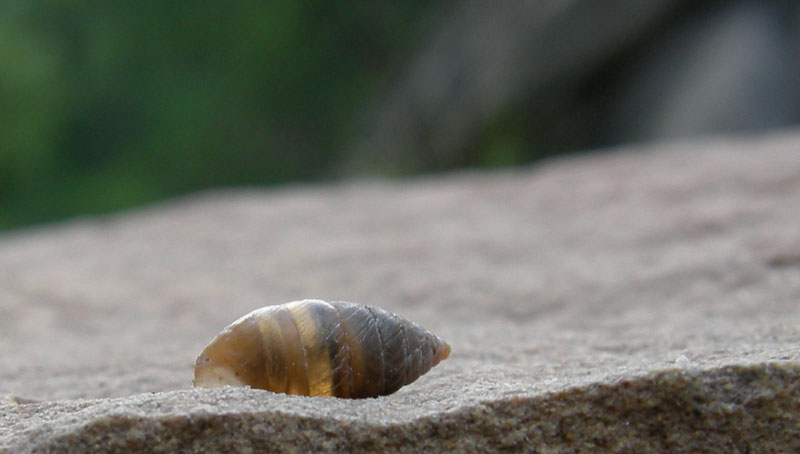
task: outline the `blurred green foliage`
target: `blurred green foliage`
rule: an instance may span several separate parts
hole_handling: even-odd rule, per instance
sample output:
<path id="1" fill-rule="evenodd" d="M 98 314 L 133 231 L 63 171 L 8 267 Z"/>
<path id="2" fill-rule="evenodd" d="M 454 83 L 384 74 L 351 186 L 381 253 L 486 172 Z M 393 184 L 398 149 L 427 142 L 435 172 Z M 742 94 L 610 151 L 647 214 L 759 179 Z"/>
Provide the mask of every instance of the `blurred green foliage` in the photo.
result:
<path id="1" fill-rule="evenodd" d="M 330 177 L 343 148 L 354 135 L 355 120 L 371 96 L 385 84 L 400 57 L 414 47 L 420 22 L 431 9 L 431 2 L 272 2 L 250 1 L 165 2 L 31 1 L 10 0 L 0 3 L 0 225 L 2 229 L 80 214 L 108 211 L 212 186 L 263 184 Z"/>

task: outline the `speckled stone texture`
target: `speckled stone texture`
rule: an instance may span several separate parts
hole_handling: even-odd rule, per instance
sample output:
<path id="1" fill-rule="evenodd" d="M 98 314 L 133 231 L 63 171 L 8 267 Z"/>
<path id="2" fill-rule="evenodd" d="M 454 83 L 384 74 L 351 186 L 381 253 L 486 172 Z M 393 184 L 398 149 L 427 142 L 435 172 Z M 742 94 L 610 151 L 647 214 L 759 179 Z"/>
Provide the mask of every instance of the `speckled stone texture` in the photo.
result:
<path id="1" fill-rule="evenodd" d="M 800 134 L 787 133 L 753 138 L 720 138 L 578 156 L 511 171 L 444 175 L 399 182 L 374 182 L 213 192 L 109 217 L 80 219 L 52 226 L 7 233 L 0 240 L 0 452 L 138 452 L 479 451 L 498 448 L 526 452 L 800 452 Z M 365 400 L 295 397 L 248 389 L 196 390 L 191 388 L 193 358 L 222 327 L 253 308 L 304 298 L 348 300 L 383 306 L 427 327 L 454 346 L 451 357 L 414 383 L 389 396 Z"/>

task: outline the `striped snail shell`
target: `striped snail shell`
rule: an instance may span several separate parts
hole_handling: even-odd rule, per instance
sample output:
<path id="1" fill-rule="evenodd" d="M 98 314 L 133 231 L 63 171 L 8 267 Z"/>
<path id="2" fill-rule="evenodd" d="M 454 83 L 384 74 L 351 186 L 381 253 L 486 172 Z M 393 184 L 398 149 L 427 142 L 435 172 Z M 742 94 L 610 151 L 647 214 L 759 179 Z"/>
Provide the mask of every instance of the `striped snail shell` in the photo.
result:
<path id="1" fill-rule="evenodd" d="M 331 396 L 349 398 L 375 397 L 389 394 L 414 381 L 448 356 L 451 349 L 447 343 L 423 328 L 399 316 L 376 307 L 345 302 L 328 302 L 320 300 L 303 300 L 280 305 L 263 307 L 239 318 L 217 335 L 197 358 L 193 383 L 195 387 L 212 388 L 227 386 L 246 386 L 282 393 L 311 396 Z"/>

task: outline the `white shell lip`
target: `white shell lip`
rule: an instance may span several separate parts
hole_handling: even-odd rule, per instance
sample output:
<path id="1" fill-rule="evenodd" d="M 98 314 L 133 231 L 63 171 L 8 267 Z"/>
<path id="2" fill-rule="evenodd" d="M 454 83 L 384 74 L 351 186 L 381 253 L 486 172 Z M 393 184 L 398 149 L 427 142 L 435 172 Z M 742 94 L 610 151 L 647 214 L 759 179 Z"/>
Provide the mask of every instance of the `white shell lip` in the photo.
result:
<path id="1" fill-rule="evenodd" d="M 207 358 L 197 358 L 193 383 L 193 386 L 203 388 L 220 388 L 228 386 L 239 387 L 247 387 L 248 385 L 242 381 L 236 372 L 230 367 L 212 362 Z"/>

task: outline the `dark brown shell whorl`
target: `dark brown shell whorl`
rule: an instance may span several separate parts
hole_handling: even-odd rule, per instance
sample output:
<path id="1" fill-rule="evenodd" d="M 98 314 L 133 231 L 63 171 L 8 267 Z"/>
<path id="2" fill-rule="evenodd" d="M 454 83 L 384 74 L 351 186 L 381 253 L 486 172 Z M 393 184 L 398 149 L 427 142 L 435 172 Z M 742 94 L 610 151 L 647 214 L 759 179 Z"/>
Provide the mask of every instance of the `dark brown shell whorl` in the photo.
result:
<path id="1" fill-rule="evenodd" d="M 282 393 L 311 396 L 331 396 L 349 398 L 374 397 L 393 393 L 401 387 L 414 381 L 450 354 L 450 345 L 423 328 L 401 317 L 376 307 L 344 302 L 327 302 L 320 300 L 305 300 L 260 308 L 240 318 L 224 329 L 203 351 L 196 360 L 194 383 L 195 387 L 212 388 L 227 386 L 247 386 Z"/>

